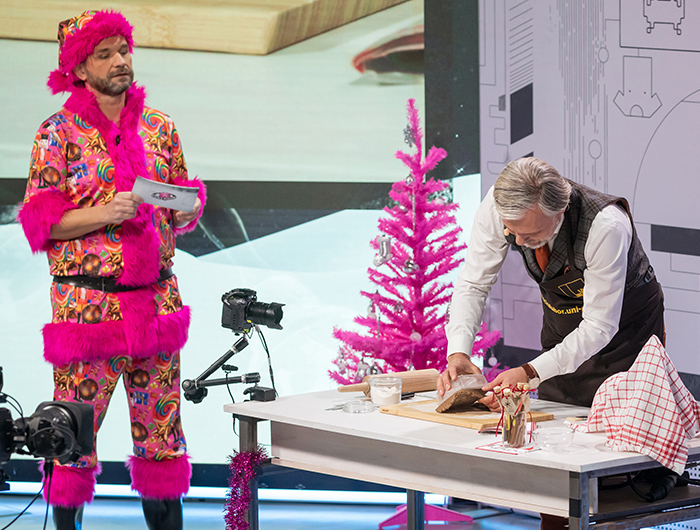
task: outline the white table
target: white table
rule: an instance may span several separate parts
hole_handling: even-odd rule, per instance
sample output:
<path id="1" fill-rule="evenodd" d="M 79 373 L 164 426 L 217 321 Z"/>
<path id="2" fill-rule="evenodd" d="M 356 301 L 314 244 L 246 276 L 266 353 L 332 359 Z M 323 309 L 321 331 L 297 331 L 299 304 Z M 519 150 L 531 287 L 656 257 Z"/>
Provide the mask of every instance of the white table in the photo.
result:
<path id="1" fill-rule="evenodd" d="M 247 402 L 225 405 L 223 409 L 240 419 L 240 450 L 245 451 L 257 446 L 257 421 L 271 421 L 272 464 L 404 488 L 408 491 L 408 529 L 423 529 L 423 492 L 429 492 L 528 511 L 546 513 L 570 518 L 570 528 L 636 528 L 663 524 L 700 517 L 700 487 L 677 488 L 663 501 L 651 504 L 637 500 L 629 489 L 599 492 L 597 478 L 655 467 L 657 463 L 642 454 L 613 452 L 605 447 L 605 434 L 576 433 L 571 447 L 564 453 L 537 451 L 516 455 L 487 451 L 476 448 L 497 440 L 493 435 L 479 434 L 474 430 L 384 414 L 378 411 L 362 414 L 352 414 L 330 409 L 363 395 L 341 394 L 333 390 L 278 398 L 272 402 Z M 585 415 L 588 409 L 548 402 L 533 400 L 532 409 L 554 413 L 555 419 L 546 426 L 562 426 L 565 417 Z M 257 492 L 254 487 L 254 496 L 249 515 L 250 529 L 257 529 Z M 689 462 L 700 461 L 700 438 L 691 441 Z"/>

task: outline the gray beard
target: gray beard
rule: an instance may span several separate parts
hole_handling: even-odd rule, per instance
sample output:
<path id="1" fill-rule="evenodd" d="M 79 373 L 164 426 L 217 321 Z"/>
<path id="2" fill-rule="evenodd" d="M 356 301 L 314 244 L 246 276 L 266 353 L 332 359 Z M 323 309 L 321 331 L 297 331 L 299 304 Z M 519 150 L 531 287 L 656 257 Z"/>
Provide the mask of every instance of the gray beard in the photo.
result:
<path id="1" fill-rule="evenodd" d="M 86 82 L 95 90 L 105 95 L 114 97 L 120 95 L 128 90 L 133 83 L 134 76 L 131 70 L 128 72 L 129 78 L 128 82 L 123 82 L 117 83 L 113 82 L 108 78 L 103 78 L 88 76 Z"/>
<path id="2" fill-rule="evenodd" d="M 541 242 L 541 244 L 537 244 L 536 246 L 529 245 L 527 244 L 521 245 L 524 247 L 532 250 L 536 250 L 536 249 L 541 247 L 548 243 L 547 242 L 546 240 L 545 242 Z"/>

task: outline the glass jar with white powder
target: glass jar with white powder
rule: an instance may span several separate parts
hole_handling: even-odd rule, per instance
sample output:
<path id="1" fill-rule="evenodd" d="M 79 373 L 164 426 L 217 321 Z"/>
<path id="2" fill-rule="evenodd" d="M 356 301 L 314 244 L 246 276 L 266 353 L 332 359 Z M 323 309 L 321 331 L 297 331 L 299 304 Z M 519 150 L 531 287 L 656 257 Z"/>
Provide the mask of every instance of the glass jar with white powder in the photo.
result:
<path id="1" fill-rule="evenodd" d="M 386 375 L 378 375 L 369 377 L 370 391 L 370 396 L 373 403 L 379 406 L 396 404 L 400 403 L 402 388 L 402 379 L 399 377 L 394 377 Z"/>

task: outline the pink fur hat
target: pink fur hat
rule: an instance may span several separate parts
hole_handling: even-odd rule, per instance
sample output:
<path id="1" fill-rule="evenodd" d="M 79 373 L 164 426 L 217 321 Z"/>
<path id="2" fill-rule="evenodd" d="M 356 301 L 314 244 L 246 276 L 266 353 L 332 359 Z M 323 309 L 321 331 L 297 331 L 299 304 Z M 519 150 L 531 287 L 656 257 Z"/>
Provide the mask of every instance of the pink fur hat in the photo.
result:
<path id="1" fill-rule="evenodd" d="M 86 60 L 93 52 L 96 46 L 104 39 L 115 36 L 123 36 L 128 43 L 129 51 L 133 51 L 133 39 L 132 34 L 133 28 L 123 15 L 115 11 L 110 10 L 98 11 L 88 10 L 77 16 L 59 23 L 58 31 L 59 51 L 59 65 L 57 69 L 51 72 L 47 84 L 53 94 L 69 91 L 74 87 L 79 85 L 80 81 L 74 73 L 74 68 Z"/>

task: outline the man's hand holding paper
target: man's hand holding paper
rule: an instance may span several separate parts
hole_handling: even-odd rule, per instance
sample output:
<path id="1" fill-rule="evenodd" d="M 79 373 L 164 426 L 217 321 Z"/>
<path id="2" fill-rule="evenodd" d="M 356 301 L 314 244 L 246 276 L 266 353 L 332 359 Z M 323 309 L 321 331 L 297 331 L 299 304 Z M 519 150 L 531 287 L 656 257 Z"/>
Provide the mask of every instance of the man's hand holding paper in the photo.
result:
<path id="1" fill-rule="evenodd" d="M 150 180 L 137 176 L 132 192 L 142 198 L 144 202 L 157 206 L 171 209 L 191 216 L 189 221 L 193 220 L 201 207 L 201 203 L 197 197 L 199 187 L 191 187 L 179 186 Z M 176 224 L 180 224 L 176 217 Z"/>
<path id="2" fill-rule="evenodd" d="M 178 228 L 185 226 L 191 222 L 196 218 L 199 213 L 201 209 L 201 201 L 197 196 L 194 207 L 190 212 L 186 212 L 179 210 L 173 210 L 173 219 L 174 225 Z"/>

